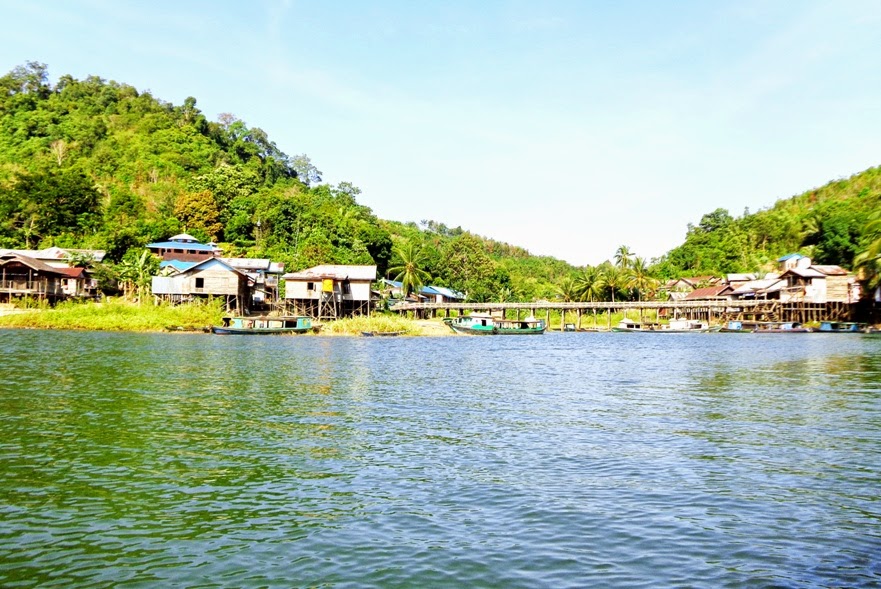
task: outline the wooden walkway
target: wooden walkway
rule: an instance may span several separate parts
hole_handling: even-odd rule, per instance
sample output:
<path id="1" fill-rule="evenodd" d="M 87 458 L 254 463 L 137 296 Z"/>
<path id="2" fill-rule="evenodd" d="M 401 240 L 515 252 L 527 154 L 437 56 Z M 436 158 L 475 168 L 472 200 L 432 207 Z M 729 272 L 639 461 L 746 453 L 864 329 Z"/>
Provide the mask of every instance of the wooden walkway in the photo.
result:
<path id="1" fill-rule="evenodd" d="M 452 311 L 462 315 L 465 311 L 499 312 L 514 311 L 519 319 L 521 311 L 536 316 L 543 311 L 549 322 L 551 312 L 556 311 L 563 316 L 567 313 L 575 313 L 579 328 L 583 314 L 607 314 L 610 321 L 612 312 L 642 311 L 655 311 L 662 317 L 681 317 L 706 320 L 715 323 L 721 323 L 733 320 L 766 321 L 800 321 L 848 320 L 852 316 L 855 305 L 840 303 L 814 303 L 792 302 L 782 303 L 778 300 L 740 300 L 736 301 L 719 300 L 715 301 L 685 301 L 557 302 L 551 301 L 472 303 L 397 303 L 390 310 L 400 313 L 412 313 L 418 317 L 436 317 L 440 314 L 450 318 Z"/>

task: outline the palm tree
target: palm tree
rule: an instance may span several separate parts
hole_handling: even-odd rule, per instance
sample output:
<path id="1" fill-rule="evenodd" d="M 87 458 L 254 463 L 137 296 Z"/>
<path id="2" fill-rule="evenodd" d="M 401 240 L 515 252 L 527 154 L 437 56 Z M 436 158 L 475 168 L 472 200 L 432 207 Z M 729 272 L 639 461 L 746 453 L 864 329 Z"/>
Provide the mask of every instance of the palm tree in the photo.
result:
<path id="1" fill-rule="evenodd" d="M 402 282 L 402 290 L 404 297 L 408 296 L 412 292 L 418 292 L 427 281 L 431 279 L 430 274 L 422 268 L 425 262 L 421 249 L 417 248 L 410 242 L 402 246 L 394 249 L 395 253 L 401 260 L 400 264 L 388 269 L 389 275 L 396 275 L 394 280 Z"/>
<path id="2" fill-rule="evenodd" d="M 642 293 L 652 290 L 657 283 L 657 281 L 652 274 L 645 259 L 641 257 L 636 257 L 631 263 L 628 272 L 628 287 L 636 291 L 638 300 L 642 301 Z"/>
<path id="3" fill-rule="evenodd" d="M 563 302 L 572 302 L 578 300 L 579 291 L 575 280 L 571 277 L 567 275 L 555 288 L 557 295 Z"/>
<path id="4" fill-rule="evenodd" d="M 575 280 L 579 295 L 580 300 L 585 301 L 592 302 L 599 299 L 605 286 L 602 273 L 598 267 L 587 266 Z"/>
<path id="5" fill-rule="evenodd" d="M 602 268 L 602 278 L 604 286 L 609 290 L 611 297 L 611 301 L 615 303 L 615 292 L 623 287 L 627 282 L 626 276 L 619 267 L 608 264 Z"/>
<path id="6" fill-rule="evenodd" d="M 620 245 L 615 253 L 615 259 L 617 267 L 621 269 L 626 269 L 630 264 L 631 259 L 633 256 L 633 254 L 629 247 L 625 245 Z"/>

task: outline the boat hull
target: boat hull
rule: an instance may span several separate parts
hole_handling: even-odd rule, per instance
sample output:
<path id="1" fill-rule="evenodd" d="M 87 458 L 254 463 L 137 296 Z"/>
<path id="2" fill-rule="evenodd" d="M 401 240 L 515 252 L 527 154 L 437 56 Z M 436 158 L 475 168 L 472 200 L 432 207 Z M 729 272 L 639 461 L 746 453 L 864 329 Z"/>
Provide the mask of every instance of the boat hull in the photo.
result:
<path id="1" fill-rule="evenodd" d="M 224 327 L 215 326 L 211 328 L 213 334 L 222 335 L 272 335 L 297 334 L 309 332 L 311 328 L 246 328 Z"/>

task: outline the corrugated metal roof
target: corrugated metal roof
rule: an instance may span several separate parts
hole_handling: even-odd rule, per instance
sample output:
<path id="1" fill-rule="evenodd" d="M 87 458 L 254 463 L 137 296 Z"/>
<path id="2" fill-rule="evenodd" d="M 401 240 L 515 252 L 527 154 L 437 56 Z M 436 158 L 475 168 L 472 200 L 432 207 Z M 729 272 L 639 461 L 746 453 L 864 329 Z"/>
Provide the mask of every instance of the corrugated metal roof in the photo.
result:
<path id="1" fill-rule="evenodd" d="M 376 278 L 376 272 L 377 266 L 373 265 L 320 265 L 298 272 L 286 274 L 282 277 L 286 280 L 321 280 L 321 279 L 374 281 Z"/>
<path id="2" fill-rule="evenodd" d="M 812 265 L 810 268 L 820 272 L 825 275 L 847 275 L 848 271 L 836 265 Z"/>
<path id="3" fill-rule="evenodd" d="M 794 274 L 803 278 L 819 278 L 824 277 L 826 275 L 816 270 L 812 267 L 806 268 L 797 268 L 791 268 L 784 272 L 783 276 L 790 274 Z"/>
<path id="4" fill-rule="evenodd" d="M 170 237 L 168 241 L 179 242 L 194 242 L 199 243 L 197 239 L 191 235 L 183 233 Z"/>
<path id="5" fill-rule="evenodd" d="M 684 300 L 689 300 L 713 298 L 718 298 L 722 296 L 724 292 L 731 288 L 727 285 L 723 285 L 719 286 L 715 286 L 696 289 L 687 295 Z"/>
<path id="6" fill-rule="evenodd" d="M 727 274 L 726 278 L 729 283 L 734 282 L 743 282 L 755 280 L 757 278 L 755 274 L 749 273 L 734 273 L 730 274 Z"/>
<path id="7" fill-rule="evenodd" d="M 12 254 L 8 253 L 0 256 L 0 265 L 5 265 L 11 262 L 17 261 L 37 271 L 59 275 L 63 275 L 59 268 L 55 268 L 34 258 L 18 254 Z"/>
<path id="8" fill-rule="evenodd" d="M 778 290 L 784 286 L 785 282 L 777 278 L 771 279 L 753 280 L 740 285 L 735 289 L 733 290 L 733 294 L 740 295 L 759 291 L 772 292 Z M 773 288 L 778 284 L 778 288 Z"/>
<path id="9" fill-rule="evenodd" d="M 198 263 L 193 261 L 171 260 L 164 260 L 160 262 L 160 268 L 164 268 L 169 266 L 180 272 L 184 272 Z"/>
<path id="10" fill-rule="evenodd" d="M 157 242 L 145 245 L 149 249 L 183 249 L 199 251 L 211 252 L 215 251 L 215 247 L 208 245 L 197 243 L 190 243 L 171 241 L 167 241 L 163 242 Z"/>
<path id="11" fill-rule="evenodd" d="M 783 256 L 777 259 L 779 260 L 776 261 L 781 262 L 786 261 L 792 259 L 800 259 L 804 257 L 802 254 L 796 253 L 792 253 Z"/>
<path id="12" fill-rule="evenodd" d="M 233 267 L 244 270 L 268 270 L 271 264 L 270 259 L 244 258 L 233 258 L 223 257 L 225 258 L 220 258 Z"/>
<path id="13" fill-rule="evenodd" d="M 80 267 L 75 267 L 73 268 L 55 268 L 56 272 L 57 272 L 69 278 L 79 278 L 84 277 L 85 269 Z"/>
<path id="14" fill-rule="evenodd" d="M 0 249 L 0 255 L 13 254 L 20 255 L 39 260 L 67 260 L 71 254 L 77 254 L 90 257 L 97 262 L 101 262 L 107 253 L 103 250 L 75 249 L 67 249 L 54 246 L 40 250 L 30 250 Z"/>

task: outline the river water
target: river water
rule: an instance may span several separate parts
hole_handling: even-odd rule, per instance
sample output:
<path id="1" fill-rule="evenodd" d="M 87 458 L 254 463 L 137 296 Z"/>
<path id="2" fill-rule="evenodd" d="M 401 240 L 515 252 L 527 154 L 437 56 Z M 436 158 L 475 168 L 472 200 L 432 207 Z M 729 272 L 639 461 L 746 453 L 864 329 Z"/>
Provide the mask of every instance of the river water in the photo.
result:
<path id="1" fill-rule="evenodd" d="M 867 587 L 881 584 L 881 338 L 848 335 L 638 334 L 553 333 L 538 337 L 349 338 L 131 334 L 0 330 L 0 587 Z"/>

